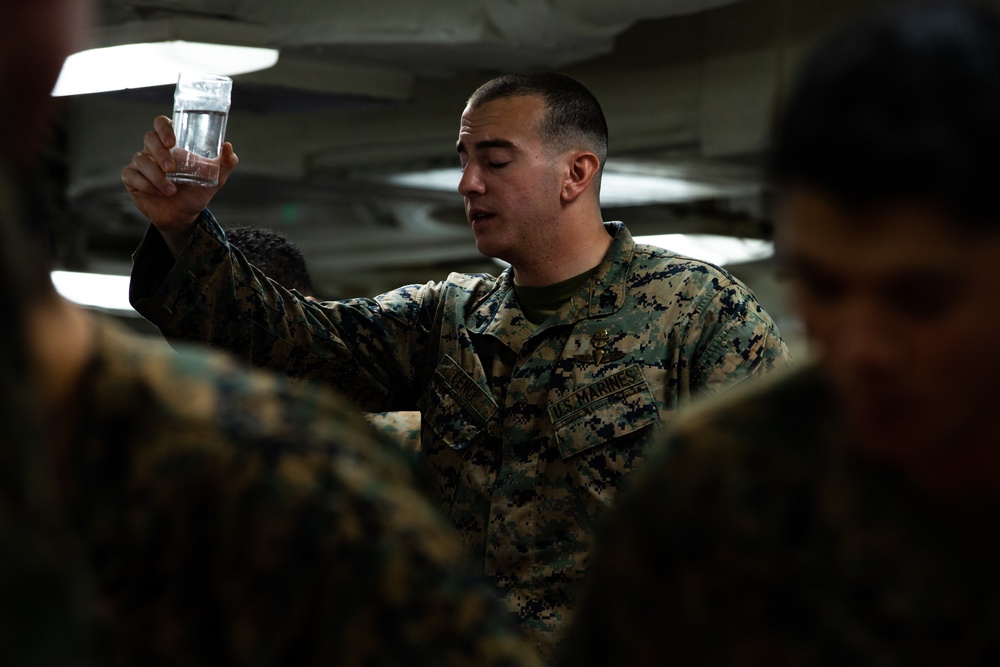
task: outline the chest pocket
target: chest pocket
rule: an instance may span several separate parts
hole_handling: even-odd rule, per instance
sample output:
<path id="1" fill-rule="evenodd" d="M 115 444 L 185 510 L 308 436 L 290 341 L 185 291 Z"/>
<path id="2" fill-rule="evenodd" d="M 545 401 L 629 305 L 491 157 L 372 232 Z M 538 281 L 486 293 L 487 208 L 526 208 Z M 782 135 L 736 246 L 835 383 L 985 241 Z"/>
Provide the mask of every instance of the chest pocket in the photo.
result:
<path id="1" fill-rule="evenodd" d="M 660 422 L 658 406 L 639 365 L 633 365 L 581 388 L 548 408 L 559 450 L 570 477 L 580 493 L 591 514 L 595 515 L 611 504 L 620 492 L 633 468 L 641 462 L 646 447 Z"/>
<path id="2" fill-rule="evenodd" d="M 471 376 L 462 369 L 454 359 L 446 355 L 440 362 L 429 387 L 418 403 L 424 421 L 437 437 L 455 451 L 465 449 L 486 426 L 497 410 L 497 406 L 491 395 L 476 383 Z"/>
<path id="3" fill-rule="evenodd" d="M 566 459 L 659 422 L 658 407 L 639 366 L 633 365 L 579 389 L 569 396 L 549 406 L 548 411 L 553 424 L 561 456 Z"/>

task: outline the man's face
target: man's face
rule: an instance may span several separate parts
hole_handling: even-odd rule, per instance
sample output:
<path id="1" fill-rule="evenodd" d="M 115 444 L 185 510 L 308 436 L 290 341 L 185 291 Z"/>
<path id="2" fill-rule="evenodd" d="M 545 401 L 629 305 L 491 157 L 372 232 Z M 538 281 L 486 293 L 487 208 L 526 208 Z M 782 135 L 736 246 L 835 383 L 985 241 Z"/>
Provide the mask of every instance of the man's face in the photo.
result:
<path id="1" fill-rule="evenodd" d="M 970 437 L 995 418 L 994 386 L 1000 370 L 1000 282 L 995 277 L 1000 261 L 1000 234 L 971 234 L 941 212 L 907 202 L 863 211 L 848 210 L 823 194 L 802 189 L 789 193 L 779 214 L 779 242 L 792 270 L 795 300 L 819 359 L 840 395 L 854 429 L 868 443 L 887 450 L 946 447 L 957 437 Z"/>
<path id="2" fill-rule="evenodd" d="M 486 256 L 500 258 L 517 267 L 531 263 L 550 250 L 547 243 L 560 211 L 562 179 L 561 160 L 547 151 L 537 129 L 545 111 L 544 99 L 536 96 L 518 96 L 491 101 L 463 112 L 457 147 L 463 170 L 458 190 L 464 196 L 467 218 L 474 232 L 479 251 Z"/>

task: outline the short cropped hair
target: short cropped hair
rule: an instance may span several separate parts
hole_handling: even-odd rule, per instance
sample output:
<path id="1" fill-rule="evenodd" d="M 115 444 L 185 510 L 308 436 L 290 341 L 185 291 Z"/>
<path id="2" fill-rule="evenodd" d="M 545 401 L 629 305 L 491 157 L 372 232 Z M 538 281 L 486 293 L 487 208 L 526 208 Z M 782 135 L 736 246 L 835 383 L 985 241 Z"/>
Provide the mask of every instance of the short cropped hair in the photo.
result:
<path id="1" fill-rule="evenodd" d="M 262 271 L 266 276 L 287 289 L 295 289 L 305 296 L 315 296 L 315 289 L 308 271 L 306 261 L 299 248 L 286 237 L 278 232 L 264 228 L 241 227 L 225 230 L 226 236 L 230 244 L 238 249 L 250 263 Z"/>
<path id="2" fill-rule="evenodd" d="M 545 101 L 547 112 L 539 128 L 543 141 L 554 149 L 562 151 L 577 148 L 587 148 L 599 158 L 601 172 L 606 161 L 608 146 L 608 127 L 602 108 L 596 98 L 583 84 L 564 74 L 553 72 L 530 72 L 505 75 L 491 80 L 479 87 L 468 99 L 467 105 L 474 108 L 491 101 L 521 96 L 539 96 Z"/>
<path id="3" fill-rule="evenodd" d="M 798 186 L 813 187 L 851 207 L 868 207 L 905 200 L 930 204 L 973 227 L 988 228 L 1000 222 L 1000 199 L 996 195 L 996 162 L 1000 153 L 1000 16 L 986 7 L 947 2 L 897 6 L 866 15 L 827 41 L 805 65 L 773 130 L 767 168 L 770 181 L 779 191 Z"/>

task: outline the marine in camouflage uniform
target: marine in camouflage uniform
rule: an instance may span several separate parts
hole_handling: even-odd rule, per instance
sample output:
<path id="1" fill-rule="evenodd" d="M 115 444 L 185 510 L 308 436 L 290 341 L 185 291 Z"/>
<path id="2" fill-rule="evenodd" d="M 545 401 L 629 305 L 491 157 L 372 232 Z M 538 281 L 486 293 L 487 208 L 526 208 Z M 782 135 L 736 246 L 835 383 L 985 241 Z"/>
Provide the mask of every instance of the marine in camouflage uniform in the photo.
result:
<path id="1" fill-rule="evenodd" d="M 509 609 L 548 655 L 586 566 L 592 522 L 612 500 L 642 456 L 649 437 L 687 402 L 753 374 L 787 364 L 787 351 L 773 323 L 745 286 L 714 265 L 635 243 L 621 222 L 605 225 L 613 239 L 610 251 L 578 293 L 536 329 L 521 310 L 510 270 L 498 276 L 451 274 L 445 282 L 400 288 L 374 298 L 311 304 L 276 286 L 230 250 L 221 227 L 205 211 L 177 263 L 155 229 L 151 229 L 135 255 L 130 298 L 139 312 L 156 324 L 167 337 L 198 340 L 291 375 L 325 382 L 347 393 L 365 410 L 420 410 L 422 417 L 420 460 L 434 482 L 441 506 L 461 533 L 483 574 L 493 582 Z"/>
<path id="2" fill-rule="evenodd" d="M 682 420 L 664 447 L 640 471 L 631 491 L 598 531 L 588 587 L 576 611 L 561 665 L 629 665 L 987 665 L 1000 660 L 1000 626 L 998 622 L 1000 535 L 993 529 L 1000 504 L 995 495 L 946 498 L 926 492 L 893 464 L 871 458 L 844 426 L 845 419 L 832 390 L 816 368 L 807 368 L 751 393 L 736 389 L 711 408 Z"/>
<path id="3" fill-rule="evenodd" d="M 65 528 L 86 559 L 95 615 L 89 650 L 107 664 L 264 665 L 540 665 L 488 587 L 469 574 L 467 556 L 450 526 L 415 487 L 411 470 L 396 446 L 378 438 L 353 411 L 322 388 L 240 368 L 228 357 L 183 348 L 176 354 L 161 341 L 140 339 L 98 320 L 96 349 L 79 386 L 82 424 L 66 456 Z"/>

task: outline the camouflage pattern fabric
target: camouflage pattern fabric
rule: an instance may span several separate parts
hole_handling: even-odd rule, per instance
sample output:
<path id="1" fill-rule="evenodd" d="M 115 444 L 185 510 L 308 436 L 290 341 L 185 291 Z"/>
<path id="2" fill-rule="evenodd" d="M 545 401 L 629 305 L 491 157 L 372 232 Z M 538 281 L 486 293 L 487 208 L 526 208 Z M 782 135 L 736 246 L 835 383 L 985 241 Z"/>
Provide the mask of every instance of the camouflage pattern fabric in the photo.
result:
<path id="1" fill-rule="evenodd" d="M 415 453 L 420 451 L 420 413 L 416 411 L 394 411 L 390 412 L 363 413 L 364 418 L 378 431 L 400 445 L 406 451 Z"/>
<path id="2" fill-rule="evenodd" d="M 102 665 L 540 665 L 487 585 L 470 575 L 466 555 L 452 528 L 414 487 L 411 470 L 396 447 L 378 437 L 353 411 L 322 388 L 245 370 L 226 357 L 187 349 L 176 355 L 163 341 L 138 339 L 108 323 L 100 323 L 96 351 L 78 391 L 85 399 L 81 430 L 67 463 L 66 525 L 83 551 L 91 573 L 95 615 L 92 648 Z"/>
<path id="3" fill-rule="evenodd" d="M 748 667 L 806 665 L 1000 665 L 999 583 L 1000 537 L 991 528 L 1000 510 L 998 497 L 960 500 L 932 497 L 911 483 L 901 472 L 865 457 L 844 429 L 828 387 L 816 369 L 803 369 L 753 392 L 736 390 L 711 408 L 679 421 L 676 431 L 638 474 L 632 489 L 603 524 L 594 552 L 589 585 L 576 612 L 561 665 L 744 665 Z"/>
<path id="4" fill-rule="evenodd" d="M 420 410 L 422 417 L 420 462 L 436 485 L 439 502 L 510 609 L 547 656 L 586 567 L 593 521 L 615 497 L 657 427 L 693 398 L 716 391 L 740 379 L 787 363 L 787 351 L 774 325 L 746 287 L 715 266 L 635 242 L 621 223 L 606 224 L 614 242 L 606 258 L 579 294 L 539 327 L 531 327 L 518 306 L 510 270 L 498 277 L 452 273 L 445 282 L 404 287 L 374 298 L 311 304 L 276 286 L 230 251 L 221 228 L 206 211 L 176 265 L 155 229 L 150 230 L 134 257 L 131 297 L 134 306 L 169 338 L 195 339 L 233 352 L 252 362 L 330 384 L 345 392 L 367 411 Z"/>

